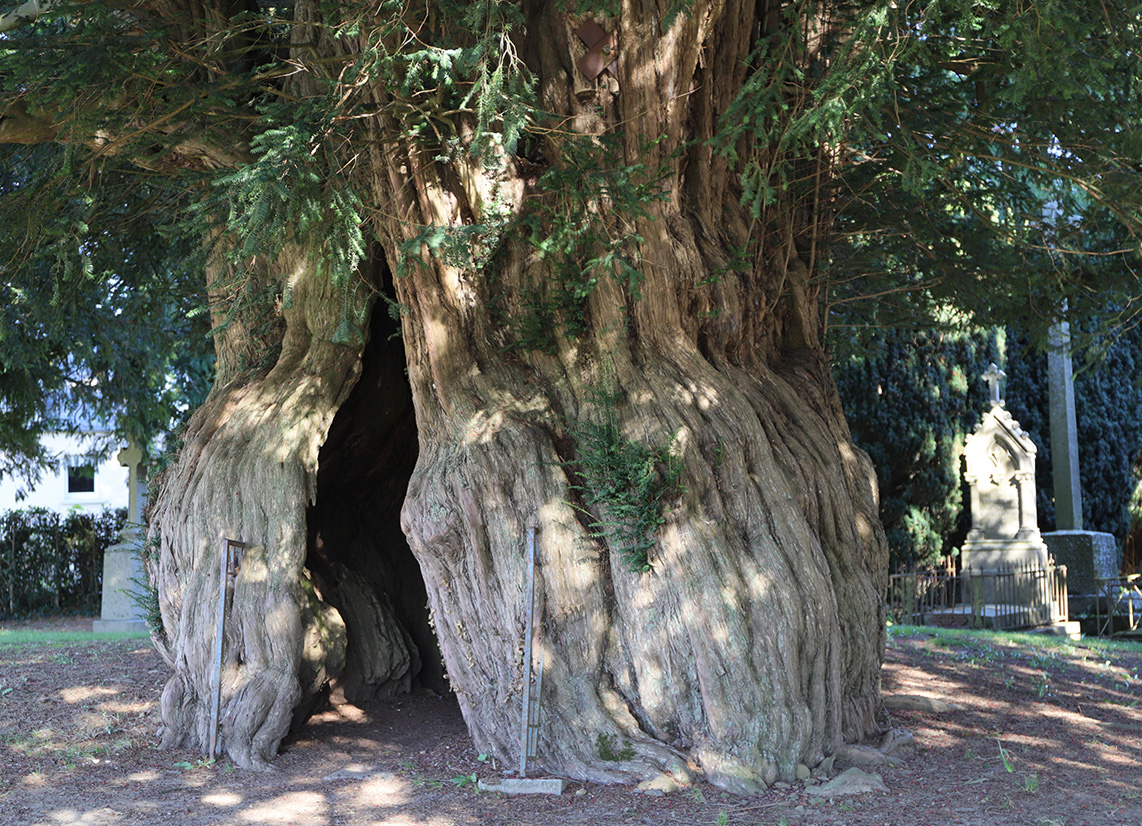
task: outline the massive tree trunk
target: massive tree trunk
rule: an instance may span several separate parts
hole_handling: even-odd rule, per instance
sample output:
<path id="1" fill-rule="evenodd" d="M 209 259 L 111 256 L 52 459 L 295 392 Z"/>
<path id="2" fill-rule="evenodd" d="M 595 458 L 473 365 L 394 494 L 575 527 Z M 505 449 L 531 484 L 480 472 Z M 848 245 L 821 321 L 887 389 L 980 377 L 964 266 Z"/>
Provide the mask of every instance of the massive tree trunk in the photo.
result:
<path id="1" fill-rule="evenodd" d="M 154 576 L 159 592 L 164 628 L 156 642 L 174 671 L 161 698 L 164 746 L 208 744 L 215 679 L 221 548 L 226 539 L 246 544 L 232 591 L 222 675 L 222 747 L 242 766 L 260 767 L 273 757 L 294 716 L 329 679 L 340 675 L 345 659 L 345 630 L 342 618 L 318 597 L 304 567 L 307 544 L 307 506 L 315 498 L 319 451 L 338 407 L 352 389 L 360 371 L 361 347 L 334 344 L 333 333 L 341 319 L 340 291 L 316 274 L 307 256 L 295 250 L 281 256 L 270 275 L 288 285 L 294 299 L 283 308 L 284 326 L 257 338 L 238 322 L 225 331 L 220 340 L 218 381 L 204 405 L 192 417 L 178 461 L 161 475 L 149 530 L 162 541 Z"/>
<path id="2" fill-rule="evenodd" d="M 343 298 L 299 261 L 279 263 L 294 281 L 280 354 L 270 371 L 239 371 L 234 363 L 194 420 L 181 457 L 164 482 L 154 521 L 162 542 L 159 583 L 172 677 L 162 700 L 166 743 L 205 743 L 221 537 L 250 542 L 237 582 L 223 681 L 224 747 L 242 765 L 261 765 L 327 682 L 353 700 L 406 687 L 432 655 L 425 596 L 447 673 L 477 747 L 510 764 L 518 760 L 523 663 L 525 536 L 536 527 L 544 668 L 539 763 L 550 772 L 581 779 L 618 780 L 664 770 L 686 775 L 696 770 L 724 788 L 749 793 L 876 731 L 884 622 L 881 594 L 887 558 L 869 462 L 850 442 L 822 346 L 814 281 L 825 209 L 778 192 L 760 220 L 741 207 L 733 173 L 707 142 L 741 83 L 757 32 L 782 23 L 751 2 L 697 3 L 664 33 L 654 4 L 624 3 L 620 18 L 604 22 L 620 38 L 616 80 L 585 81 L 578 73 L 577 23 L 548 2 L 533 5 L 519 50 L 538 80 L 539 103 L 562 123 L 518 156 L 451 151 L 405 129 L 383 85 L 374 86 L 357 163 L 377 211 L 376 231 L 394 278 L 407 379 L 375 322 L 368 347 L 332 343 Z M 596 154 L 598 164 L 642 165 L 662 173 L 662 195 L 625 214 L 613 190 L 583 206 L 637 263 L 641 280 L 600 277 L 580 306 L 555 299 L 571 285 L 557 256 L 544 256 L 509 222 L 479 263 L 426 253 L 408 267 L 401 250 L 424 229 L 488 225 L 561 197 L 535 183 L 542 170 L 568 162 L 571 134 L 621 137 L 616 154 Z M 631 517 L 603 487 L 614 467 L 599 466 L 598 449 L 622 452 L 640 445 L 644 473 L 666 504 L 643 570 L 631 570 Z M 352 38 L 333 39 L 315 27 L 296 36 L 327 56 L 353 50 Z M 653 497 L 635 501 L 655 527 Z M 399 502 L 406 545 L 392 531 Z M 316 21 L 316 9 L 298 2 L 300 20 Z M 459 143 L 472 139 L 470 125 L 458 122 Z M 580 266 L 599 249 L 571 251 Z"/>

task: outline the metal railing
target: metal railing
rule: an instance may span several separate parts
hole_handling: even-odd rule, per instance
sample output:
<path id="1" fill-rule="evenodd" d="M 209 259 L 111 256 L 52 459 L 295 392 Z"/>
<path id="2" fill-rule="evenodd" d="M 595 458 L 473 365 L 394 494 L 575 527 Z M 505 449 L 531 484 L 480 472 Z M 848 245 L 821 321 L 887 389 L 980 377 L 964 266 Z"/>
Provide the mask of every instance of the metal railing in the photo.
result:
<path id="1" fill-rule="evenodd" d="M 1006 630 L 1068 621 L 1068 603 L 1066 585 L 1066 567 L 1049 564 L 1045 566 L 1025 565 L 1002 566 L 992 569 L 966 569 L 957 574 L 938 571 L 912 571 L 889 576 L 888 601 L 890 615 L 894 621 L 909 624 Z"/>
<path id="2" fill-rule="evenodd" d="M 1128 576 L 1096 579 L 1096 592 L 1094 601 L 1096 629 L 1097 636 L 1112 636 L 1116 634 L 1137 632 L 1142 621 L 1142 574 L 1133 574 Z"/>

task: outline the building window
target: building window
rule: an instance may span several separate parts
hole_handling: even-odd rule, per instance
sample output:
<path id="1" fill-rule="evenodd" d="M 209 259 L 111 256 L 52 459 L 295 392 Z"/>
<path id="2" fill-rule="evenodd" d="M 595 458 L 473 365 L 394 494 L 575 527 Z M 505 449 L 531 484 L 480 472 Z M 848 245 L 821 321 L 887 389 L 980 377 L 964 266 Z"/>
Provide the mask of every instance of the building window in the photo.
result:
<path id="1" fill-rule="evenodd" d="M 93 463 L 79 464 L 69 463 L 67 471 L 69 493 L 78 493 L 95 492 L 95 468 Z"/>

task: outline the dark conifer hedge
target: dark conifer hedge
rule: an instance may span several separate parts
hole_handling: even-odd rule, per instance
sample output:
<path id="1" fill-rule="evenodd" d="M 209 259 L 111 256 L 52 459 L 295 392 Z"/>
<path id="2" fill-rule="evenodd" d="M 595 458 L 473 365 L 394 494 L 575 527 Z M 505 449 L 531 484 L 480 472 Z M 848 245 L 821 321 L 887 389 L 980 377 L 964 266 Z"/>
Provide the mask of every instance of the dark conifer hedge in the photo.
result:
<path id="1" fill-rule="evenodd" d="M 1003 394 L 1008 409 L 1038 447 L 1036 479 L 1040 530 L 1055 530 L 1046 356 L 1029 345 L 1026 337 L 1011 331 L 954 334 L 927 331 L 881 330 L 858 350 L 854 341 L 844 341 L 835 374 L 854 440 L 871 455 L 878 472 L 882 513 L 894 565 L 929 565 L 961 544 L 971 523 L 962 481 L 962 444 L 988 406 L 987 385 L 979 378 L 992 360 L 1000 364 L 1008 375 Z M 1113 533 L 1122 543 L 1130 532 L 1132 517 L 1142 533 L 1142 512 L 1131 516 L 1130 503 L 1142 461 L 1142 330 L 1136 328 L 1104 341 L 1089 360 L 1076 362 L 1075 390 L 1085 529 Z M 1136 509 L 1142 511 L 1141 494 Z"/>
<path id="2" fill-rule="evenodd" d="M 1134 465 L 1142 455 L 1142 330 L 1134 328 L 1111 340 L 1104 340 L 1086 364 L 1076 358 L 1074 378 L 1084 529 L 1112 533 L 1122 543 L 1130 530 L 1129 502 L 1136 483 Z M 1043 531 L 1056 530 L 1052 480 L 1047 371 L 1047 357 L 1028 346 L 1025 338 L 1009 330 L 1007 352 L 1008 388 L 1006 394 L 1007 406 L 1038 446 L 1037 478 L 1039 525 Z"/>
<path id="3" fill-rule="evenodd" d="M 50 614 L 97 613 L 100 606 L 104 550 L 116 542 L 126 519 L 126 510 L 105 510 L 100 513 L 71 512 L 63 516 L 42 507 L 23 510 L 9 510 L 0 517 L 0 619 Z"/>
<path id="4" fill-rule="evenodd" d="M 854 440 L 869 453 L 877 469 L 880 492 L 880 511 L 888 536 L 893 566 L 932 564 L 961 543 L 968 529 L 962 484 L 961 460 L 964 440 L 988 406 L 987 386 L 979 378 L 991 362 L 1000 360 L 1000 339 L 995 333 L 981 331 L 969 334 L 886 329 L 875 332 L 871 341 L 842 360 L 834 371 Z"/>

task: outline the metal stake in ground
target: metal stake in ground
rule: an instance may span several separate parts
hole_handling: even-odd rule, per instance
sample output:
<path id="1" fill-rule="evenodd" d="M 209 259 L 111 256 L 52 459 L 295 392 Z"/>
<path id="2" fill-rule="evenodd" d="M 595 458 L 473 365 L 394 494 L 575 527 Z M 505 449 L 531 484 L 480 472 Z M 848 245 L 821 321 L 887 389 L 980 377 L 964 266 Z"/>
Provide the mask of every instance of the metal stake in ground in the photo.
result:
<path id="1" fill-rule="evenodd" d="M 533 526 L 528 532 L 525 556 L 525 585 L 524 684 L 520 741 L 519 777 L 477 781 L 478 788 L 485 791 L 496 791 L 508 794 L 563 794 L 567 781 L 561 778 L 527 778 L 528 761 L 537 759 L 542 689 L 542 678 L 545 658 L 540 643 L 543 611 L 542 584 L 537 588 L 536 555 L 536 530 Z M 538 651 L 538 665 L 533 670 L 533 664 Z"/>
<path id="2" fill-rule="evenodd" d="M 540 626 L 535 617 L 535 575 L 536 529 L 532 526 L 528 531 L 526 554 L 525 597 L 524 682 L 521 729 L 521 744 L 519 778 L 526 778 L 528 760 L 537 757 L 538 736 L 543 666 L 543 658 L 540 659 L 534 686 L 532 676 L 535 650 L 538 646 Z"/>
<path id="3" fill-rule="evenodd" d="M 237 573 L 241 548 L 245 548 L 245 543 L 224 538 L 220 558 L 220 583 L 216 641 L 214 685 L 210 723 L 210 734 L 207 756 L 211 760 L 219 755 L 218 731 L 220 722 L 221 688 L 221 674 L 223 659 L 223 648 L 227 598 L 230 581 Z"/>

